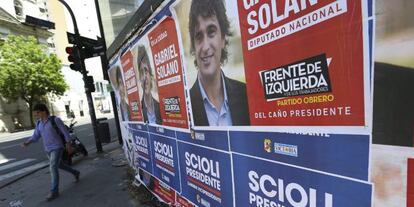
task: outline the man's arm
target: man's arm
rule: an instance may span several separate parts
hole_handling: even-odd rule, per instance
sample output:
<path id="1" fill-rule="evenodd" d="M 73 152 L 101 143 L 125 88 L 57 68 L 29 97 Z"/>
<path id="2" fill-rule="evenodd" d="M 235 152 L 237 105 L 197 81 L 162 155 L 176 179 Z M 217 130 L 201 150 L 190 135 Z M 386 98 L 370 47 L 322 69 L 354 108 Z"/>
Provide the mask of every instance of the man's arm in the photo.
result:
<path id="1" fill-rule="evenodd" d="M 40 132 L 38 129 L 38 124 L 36 124 L 35 131 L 34 129 L 33 135 L 24 142 L 22 143 L 22 147 L 26 147 L 27 146 L 33 142 L 37 142 L 40 138 L 41 137 Z"/>
<path id="2" fill-rule="evenodd" d="M 65 142 L 69 142 L 71 139 L 71 138 L 67 129 L 65 125 L 62 120 L 58 117 L 55 117 L 56 126 L 58 127 L 60 131 L 63 135 L 65 140 L 67 141 Z"/>
<path id="3" fill-rule="evenodd" d="M 57 126 L 63 135 L 65 140 L 66 140 L 66 149 L 70 155 L 73 151 L 71 145 L 70 141 L 71 139 L 71 138 L 67 129 L 65 125 L 62 120 L 58 117 L 55 117 L 55 122 Z"/>

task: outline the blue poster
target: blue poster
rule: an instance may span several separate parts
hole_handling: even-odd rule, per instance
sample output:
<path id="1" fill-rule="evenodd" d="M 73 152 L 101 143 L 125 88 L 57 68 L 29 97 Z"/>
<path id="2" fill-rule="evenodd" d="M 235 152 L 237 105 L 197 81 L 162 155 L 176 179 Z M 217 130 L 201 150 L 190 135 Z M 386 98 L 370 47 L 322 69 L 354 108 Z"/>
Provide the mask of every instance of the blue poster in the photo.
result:
<path id="1" fill-rule="evenodd" d="M 131 129 L 135 130 L 148 131 L 148 129 L 147 125 L 143 124 L 133 123 L 128 123 L 128 128 Z"/>
<path id="2" fill-rule="evenodd" d="M 153 167 L 153 175 L 172 188 L 181 193 L 180 183 L 179 164 L 178 160 L 177 143 L 175 138 L 168 137 L 162 136 L 155 134 L 150 133 L 151 146 L 152 152 L 153 162 L 154 160 Z"/>
<path id="3" fill-rule="evenodd" d="M 173 130 L 162 127 L 160 127 L 148 126 L 148 131 L 151 133 L 165 136 L 167 137 L 176 138 L 176 132 Z"/>
<path id="4" fill-rule="evenodd" d="M 177 139 L 180 140 L 196 144 L 226 151 L 229 151 L 228 135 L 227 131 L 216 131 L 198 130 L 194 130 L 189 133 L 181 132 L 177 131 Z"/>
<path id="5" fill-rule="evenodd" d="M 236 168 L 234 171 L 235 199 L 236 206 L 249 207 L 247 206 L 286 207 L 366 207 L 371 206 L 371 202 L 372 188 L 371 184 L 315 172 L 271 162 L 261 160 L 236 154 L 233 154 L 233 163 Z"/>
<path id="6" fill-rule="evenodd" d="M 231 150 L 239 153 L 287 163 L 326 172 L 363 180 L 368 180 L 369 148 L 369 144 L 370 140 L 368 135 L 337 135 L 331 134 L 307 135 L 283 133 L 271 132 L 248 132 L 234 131 L 230 133 Z"/>
<path id="7" fill-rule="evenodd" d="M 179 142 L 180 164 L 182 183 L 182 195 L 198 206 L 219 206 L 228 207 L 233 206 L 233 202 L 231 164 L 230 154 L 220 151 L 213 150 L 181 142 Z"/>
<path id="8" fill-rule="evenodd" d="M 144 131 L 132 130 L 131 129 L 134 140 L 135 148 L 137 152 L 138 158 L 138 167 L 141 168 L 150 173 L 152 173 L 153 166 L 152 165 L 153 163 L 151 155 L 151 146 L 150 144 L 148 131 Z"/>

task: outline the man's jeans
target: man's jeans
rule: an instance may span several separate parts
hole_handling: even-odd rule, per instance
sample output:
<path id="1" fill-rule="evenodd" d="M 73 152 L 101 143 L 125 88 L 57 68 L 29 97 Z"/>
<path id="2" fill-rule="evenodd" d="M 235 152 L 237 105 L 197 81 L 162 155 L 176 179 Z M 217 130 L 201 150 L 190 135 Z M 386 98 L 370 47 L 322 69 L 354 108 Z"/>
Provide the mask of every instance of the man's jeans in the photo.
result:
<path id="1" fill-rule="evenodd" d="M 54 193 L 58 193 L 59 191 L 59 175 L 58 168 L 59 168 L 68 172 L 69 172 L 75 176 L 80 172 L 70 167 L 61 161 L 61 158 L 63 153 L 63 149 L 61 147 L 60 149 L 52 150 L 52 151 L 48 153 L 50 164 L 51 184 L 51 192 Z"/>

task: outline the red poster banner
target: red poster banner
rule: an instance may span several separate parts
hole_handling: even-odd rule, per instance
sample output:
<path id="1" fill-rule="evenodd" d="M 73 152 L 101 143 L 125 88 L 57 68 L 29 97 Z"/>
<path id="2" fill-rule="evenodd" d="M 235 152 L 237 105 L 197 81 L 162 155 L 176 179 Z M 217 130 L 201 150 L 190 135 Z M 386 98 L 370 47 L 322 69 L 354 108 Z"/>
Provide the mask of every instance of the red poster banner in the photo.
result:
<path id="1" fill-rule="evenodd" d="M 174 205 L 174 207 L 194 207 L 194 205 L 193 205 L 188 201 L 180 195 L 178 194 L 176 194 L 176 201 Z"/>
<path id="2" fill-rule="evenodd" d="M 407 207 L 414 207 L 414 159 L 410 158 L 408 159 L 407 160 Z"/>
<path id="3" fill-rule="evenodd" d="M 130 51 L 127 51 L 126 53 L 121 56 L 121 62 L 123 70 L 124 77 L 124 81 L 128 100 L 129 121 L 140 121 L 142 120 L 142 116 L 139 98 L 139 94 L 137 84 L 136 70 L 134 69 L 133 62 L 133 57 Z"/>
<path id="4" fill-rule="evenodd" d="M 181 58 L 178 41 L 177 33 L 175 23 L 172 18 L 168 17 L 162 22 L 152 31 L 148 35 L 154 63 L 156 80 L 158 88 L 160 110 L 163 125 L 184 128 L 188 128 L 187 108 L 185 99 L 183 77 L 183 71 Z"/>
<path id="5" fill-rule="evenodd" d="M 171 204 L 175 203 L 175 196 L 176 192 L 171 188 L 165 184 L 156 179 L 154 179 L 154 187 L 153 191 L 162 201 L 166 203 Z"/>
<path id="6" fill-rule="evenodd" d="M 364 61 L 362 7 L 361 0 L 329 0 L 323 1 L 311 0 L 295 1 L 275 0 L 258 1 L 252 0 L 237 1 L 238 7 L 241 31 L 249 109 L 251 125 L 290 125 L 323 126 L 366 126 L 364 107 L 364 69 Z"/>

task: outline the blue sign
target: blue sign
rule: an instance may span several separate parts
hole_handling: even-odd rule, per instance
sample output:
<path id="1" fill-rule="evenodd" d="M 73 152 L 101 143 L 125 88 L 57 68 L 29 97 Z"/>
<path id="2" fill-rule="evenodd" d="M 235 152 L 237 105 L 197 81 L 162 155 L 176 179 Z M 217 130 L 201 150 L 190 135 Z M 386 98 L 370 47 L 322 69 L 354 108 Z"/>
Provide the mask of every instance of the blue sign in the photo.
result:
<path id="1" fill-rule="evenodd" d="M 228 135 L 227 131 L 213 131 L 199 130 L 195 130 L 190 133 L 181 132 L 177 131 L 177 139 L 180 140 L 196 144 L 226 151 L 229 151 Z"/>
<path id="2" fill-rule="evenodd" d="M 198 206 L 219 206 L 228 207 L 233 206 L 233 202 L 231 164 L 230 154 L 214 150 L 212 150 L 190 144 L 179 142 L 180 163 L 182 186 L 182 195 Z"/>
<path id="3" fill-rule="evenodd" d="M 180 182 L 179 164 L 178 159 L 177 144 L 176 139 L 158 135 L 154 134 L 150 134 L 151 145 L 153 162 L 153 175 L 172 188 L 181 193 Z"/>
<path id="4" fill-rule="evenodd" d="M 128 123 L 128 128 L 131 129 L 135 130 L 148 131 L 148 126 L 144 124 L 130 123 Z"/>
<path id="5" fill-rule="evenodd" d="M 147 131 L 143 131 L 131 130 L 134 140 L 135 147 L 138 157 L 138 167 L 141 168 L 150 173 L 152 173 L 153 167 L 152 165 L 153 163 L 151 155 L 151 146 L 149 138 L 149 135 Z"/>
<path id="6" fill-rule="evenodd" d="M 370 184 L 319 173 L 275 163 L 248 157 L 236 154 L 233 154 L 233 164 L 238 167 L 234 170 L 235 190 L 235 200 L 236 206 L 249 207 L 247 206 L 288 207 L 364 207 L 371 206 L 372 187 Z"/>
<path id="7" fill-rule="evenodd" d="M 150 133 L 166 136 L 167 137 L 176 138 L 176 134 L 174 133 L 177 133 L 173 130 L 168 129 L 163 127 L 160 127 L 148 126 L 148 129 Z"/>
<path id="8" fill-rule="evenodd" d="M 370 140 L 368 135 L 345 135 L 321 134 L 318 136 L 271 132 L 248 132 L 234 131 L 230 133 L 231 151 L 237 152 L 243 154 L 254 156 L 309 168 L 363 180 L 368 180 L 369 148 L 369 144 Z"/>

